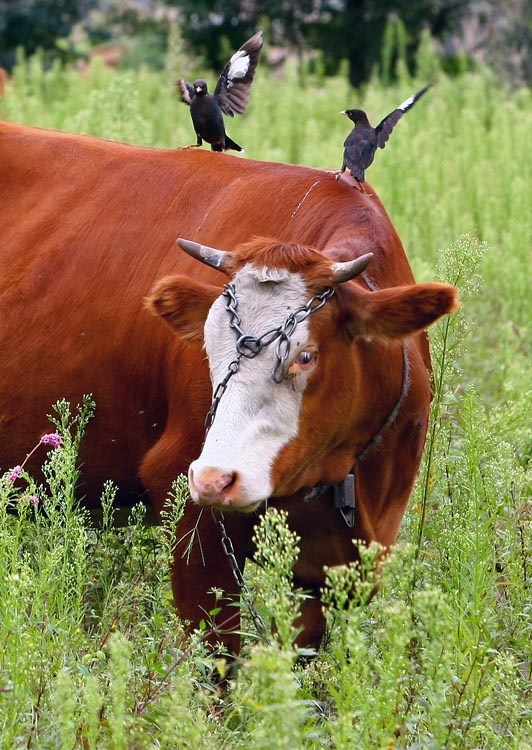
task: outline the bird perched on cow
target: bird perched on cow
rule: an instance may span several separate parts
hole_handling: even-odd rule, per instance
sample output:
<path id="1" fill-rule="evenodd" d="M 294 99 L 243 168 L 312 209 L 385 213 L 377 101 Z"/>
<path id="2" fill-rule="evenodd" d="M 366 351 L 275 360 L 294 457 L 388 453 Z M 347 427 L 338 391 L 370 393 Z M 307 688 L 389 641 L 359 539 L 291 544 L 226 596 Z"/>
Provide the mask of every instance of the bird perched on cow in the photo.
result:
<path id="1" fill-rule="evenodd" d="M 190 106 L 191 117 L 197 137 L 197 146 L 201 146 L 204 140 L 210 144 L 212 150 L 222 152 L 228 149 L 239 151 L 244 150 L 225 133 L 223 114 L 233 117 L 235 113 L 243 114 L 247 108 L 251 86 L 258 63 L 260 51 L 263 45 L 263 31 L 259 31 L 242 45 L 238 51 L 233 54 L 222 71 L 213 94 L 208 93 L 207 81 L 198 79 L 192 84 L 182 78 L 177 81 L 176 86 L 182 102 Z"/>
<path id="2" fill-rule="evenodd" d="M 349 109 L 341 112 L 353 122 L 355 126 L 344 142 L 343 165 L 339 175 L 347 169 L 358 183 L 362 192 L 366 192 L 363 186 L 365 179 L 365 170 L 372 164 L 377 147 L 384 148 L 394 127 L 400 119 L 425 93 L 432 84 L 429 84 L 415 94 L 404 101 L 381 121 L 374 129 L 371 125 L 365 111 L 358 109 Z"/>

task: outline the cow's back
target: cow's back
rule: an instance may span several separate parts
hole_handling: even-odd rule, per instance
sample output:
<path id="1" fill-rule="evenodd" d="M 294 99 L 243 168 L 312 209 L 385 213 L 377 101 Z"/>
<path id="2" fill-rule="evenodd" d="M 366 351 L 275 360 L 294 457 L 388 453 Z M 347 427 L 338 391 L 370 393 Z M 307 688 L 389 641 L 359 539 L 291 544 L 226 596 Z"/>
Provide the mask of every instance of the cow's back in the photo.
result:
<path id="1" fill-rule="evenodd" d="M 174 242 L 178 233 L 205 243 L 224 241 L 229 247 L 256 234 L 323 248 L 335 241 L 378 251 L 371 273 L 382 286 L 413 282 L 400 242 L 379 199 L 367 197 L 324 171 L 275 163 L 254 161 L 196 149 L 162 150 L 136 147 L 97 138 L 0 123 L 0 206 L 2 225 L 7 233 L 2 252 L 11 252 L 17 259 L 18 277 L 24 275 L 31 257 L 71 250 L 84 258 L 88 248 L 95 268 L 105 263 L 108 278 L 129 264 L 131 276 L 138 276 L 140 263 L 146 276 L 183 263 L 192 274 L 194 263 L 177 256 Z M 2 289 L 11 282 L 1 279 Z"/>

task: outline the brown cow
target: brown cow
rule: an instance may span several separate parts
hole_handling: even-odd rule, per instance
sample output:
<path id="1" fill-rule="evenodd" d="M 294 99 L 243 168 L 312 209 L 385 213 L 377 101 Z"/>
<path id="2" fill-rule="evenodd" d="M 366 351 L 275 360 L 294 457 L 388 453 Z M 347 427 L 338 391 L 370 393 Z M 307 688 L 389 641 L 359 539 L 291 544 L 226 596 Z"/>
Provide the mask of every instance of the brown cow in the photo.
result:
<path id="1" fill-rule="evenodd" d="M 208 508 L 240 510 L 224 515 L 240 566 L 244 565 L 257 509 L 267 500 L 288 510 L 290 525 L 302 536 L 300 557 L 294 572 L 297 585 L 317 594 L 323 581 L 323 566 L 348 562 L 356 553 L 351 539 L 376 540 L 387 547 L 394 542 L 423 452 L 430 399 L 429 358 L 425 327 L 456 306 L 455 288 L 440 284 L 415 285 L 403 248 L 381 203 L 315 169 L 240 159 L 218 153 L 140 148 L 89 137 L 0 124 L 0 220 L 2 267 L 0 282 L 0 426 L 0 464 L 5 470 L 18 463 L 48 426 L 45 415 L 60 396 L 79 403 L 84 393 L 93 393 L 98 407 L 83 446 L 81 488 L 89 507 L 96 507 L 104 480 L 111 478 L 119 487 L 122 504 L 148 495 L 159 513 L 173 479 L 190 468 L 191 497 L 178 533 L 183 536 L 197 524 L 201 545 L 193 544 L 189 560 L 183 559 L 183 541 L 177 548 L 172 580 L 179 614 L 195 623 L 213 606 L 212 586 L 235 594 L 233 575 Z M 356 482 L 356 508 L 346 510 L 347 524 L 324 487 L 341 482 L 352 471 Z M 302 642 L 317 643 L 324 631 L 319 599 L 309 599 L 304 612 Z M 212 396 L 209 368 L 215 384 L 228 379 L 204 446 L 204 421 Z M 177 236 L 203 244 L 182 243 L 186 249 L 219 268 L 201 263 L 175 246 Z M 226 635 L 227 647 L 238 650 L 238 635 Z M 229 362 L 239 360 L 238 371 L 227 378 Z M 226 273 L 233 285 L 221 296 Z M 223 609 L 218 618 L 223 621 L 234 609 Z M 207 361 L 202 345 L 204 323 Z"/>

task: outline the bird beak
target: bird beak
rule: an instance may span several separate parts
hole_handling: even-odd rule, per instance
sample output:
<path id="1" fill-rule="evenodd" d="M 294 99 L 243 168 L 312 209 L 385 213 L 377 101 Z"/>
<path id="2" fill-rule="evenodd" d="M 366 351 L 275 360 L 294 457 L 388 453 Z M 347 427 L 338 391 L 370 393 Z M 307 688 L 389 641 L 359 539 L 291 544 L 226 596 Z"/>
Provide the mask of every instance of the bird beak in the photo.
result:
<path id="1" fill-rule="evenodd" d="M 340 111 L 340 114 L 346 115 L 346 111 Z"/>

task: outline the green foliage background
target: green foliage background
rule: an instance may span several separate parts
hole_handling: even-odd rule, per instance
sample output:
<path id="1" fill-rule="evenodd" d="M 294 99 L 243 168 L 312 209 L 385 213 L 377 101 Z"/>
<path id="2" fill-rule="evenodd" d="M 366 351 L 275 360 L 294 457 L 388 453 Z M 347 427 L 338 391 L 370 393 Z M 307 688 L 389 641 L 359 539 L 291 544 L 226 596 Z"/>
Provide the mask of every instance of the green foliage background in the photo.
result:
<path id="1" fill-rule="evenodd" d="M 374 78 L 365 89 L 352 90 L 344 72 L 333 79 L 288 66 L 279 78 L 259 69 L 248 115 L 228 122 L 229 133 L 246 148 L 245 158 L 293 162 L 321 168 L 339 168 L 348 125 L 338 111 L 355 106 L 365 108 L 375 122 L 431 78 L 438 83 L 402 121 L 367 174 L 400 233 L 418 281 L 440 277 L 460 286 L 463 310 L 441 322 L 431 333 L 436 392 L 425 459 L 396 550 L 384 566 L 381 591 L 368 603 L 376 550 L 366 552 L 363 565 L 329 571 L 329 640 L 314 660 L 298 662 L 292 621 L 302 594 L 293 591 L 288 561 L 298 552 L 283 515 L 271 513 L 256 533 L 263 569 L 250 566 L 246 574 L 266 621 L 274 614 L 280 626 L 269 645 L 256 642 L 251 630 L 229 694 L 220 697 L 207 679 L 214 664 L 223 671 L 224 663 L 207 652 L 200 632 L 188 641 L 173 613 L 165 564 L 172 546 L 164 530 L 143 528 L 141 508 L 134 511 L 129 528 L 118 530 L 112 526 L 112 486 L 104 488 L 104 526 L 97 531 L 77 505 L 74 488 L 78 428 L 82 430 L 90 403 L 73 423 L 66 404 L 59 405 L 54 427 L 63 435 L 63 447 L 49 454 L 44 487 L 37 487 L 28 475 L 14 486 L 5 475 L 0 480 L 0 746 L 7 748 L 350 748 L 469 748 L 532 749 L 531 659 L 532 605 L 532 563 L 530 326 L 531 318 L 530 271 L 532 183 L 531 90 L 506 91 L 487 69 L 450 79 L 440 72 L 429 39 L 419 49 L 415 80 L 399 64 L 397 84 L 386 86 Z M 188 110 L 178 102 L 171 83 L 180 74 L 195 76 L 175 44 L 164 71 L 112 72 L 94 61 L 86 77 L 57 65 L 45 72 L 38 58 L 19 62 L 0 107 L 2 118 L 34 125 L 82 132 L 149 146 L 175 148 L 194 142 Z M 184 487 L 175 486 L 168 524 L 177 518 Z M 42 514 L 27 500 L 32 494 L 40 497 Z"/>

